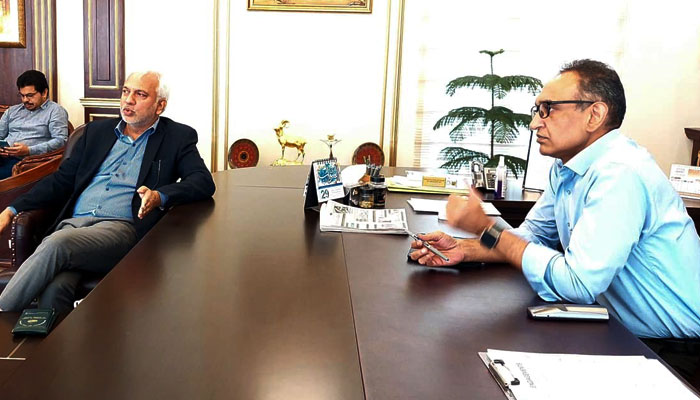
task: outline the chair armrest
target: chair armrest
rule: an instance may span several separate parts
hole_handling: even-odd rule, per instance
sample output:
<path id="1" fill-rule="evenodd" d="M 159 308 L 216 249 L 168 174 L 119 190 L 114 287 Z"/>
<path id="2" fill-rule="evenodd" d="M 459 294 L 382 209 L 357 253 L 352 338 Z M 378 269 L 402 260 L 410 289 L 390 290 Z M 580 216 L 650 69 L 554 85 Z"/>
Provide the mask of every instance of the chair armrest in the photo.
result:
<path id="1" fill-rule="evenodd" d="M 36 209 L 38 210 L 25 211 L 18 213 L 12 220 L 10 239 L 11 257 L 11 268 L 16 270 L 34 251 L 44 237 L 55 218 L 56 212 L 51 209 Z"/>
<path id="2" fill-rule="evenodd" d="M 21 173 L 34 168 L 49 161 L 56 160 L 56 159 L 61 160 L 66 146 L 64 146 L 58 149 L 47 153 L 27 156 L 13 166 L 12 172 L 12 176 L 20 175 Z"/>

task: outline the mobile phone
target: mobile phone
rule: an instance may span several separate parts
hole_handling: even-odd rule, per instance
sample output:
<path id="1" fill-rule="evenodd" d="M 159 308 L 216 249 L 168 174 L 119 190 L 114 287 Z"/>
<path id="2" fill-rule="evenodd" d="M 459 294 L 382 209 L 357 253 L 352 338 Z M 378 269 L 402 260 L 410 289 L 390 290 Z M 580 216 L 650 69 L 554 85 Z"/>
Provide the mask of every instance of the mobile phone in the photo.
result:
<path id="1" fill-rule="evenodd" d="M 598 305 L 559 304 L 550 304 L 546 305 L 528 307 L 528 313 L 531 318 L 536 319 L 576 320 L 603 321 L 609 320 L 609 315 L 608 311 L 605 307 Z"/>
<path id="2" fill-rule="evenodd" d="M 0 140 L 0 148 L 10 147 L 9 143 L 5 140 Z"/>

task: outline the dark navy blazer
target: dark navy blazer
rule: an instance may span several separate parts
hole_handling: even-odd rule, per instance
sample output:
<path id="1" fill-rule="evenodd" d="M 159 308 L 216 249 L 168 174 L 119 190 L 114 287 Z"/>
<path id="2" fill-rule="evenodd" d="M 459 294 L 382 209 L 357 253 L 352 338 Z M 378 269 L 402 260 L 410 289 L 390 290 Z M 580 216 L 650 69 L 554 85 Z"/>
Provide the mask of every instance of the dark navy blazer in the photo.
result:
<path id="1" fill-rule="evenodd" d="M 209 198 L 214 194 L 215 187 L 211 174 L 205 165 L 196 147 L 197 133 L 193 128 L 161 116 L 156 131 L 149 137 L 137 182 L 136 187 L 146 186 L 150 189 L 155 189 L 168 196 L 168 206 Z M 69 158 L 64 160 L 57 171 L 41 180 L 26 194 L 15 200 L 11 205 L 19 212 L 27 210 L 62 207 L 50 232 L 62 220 L 72 216 L 74 206 L 78 198 L 93 179 L 117 139 L 114 129 L 121 119 L 116 118 L 92 122 L 86 125 L 84 133 L 75 144 Z M 136 217 L 142 200 L 135 192 L 132 201 L 132 210 L 135 228 L 140 239 L 166 212 L 156 207 L 141 220 Z"/>

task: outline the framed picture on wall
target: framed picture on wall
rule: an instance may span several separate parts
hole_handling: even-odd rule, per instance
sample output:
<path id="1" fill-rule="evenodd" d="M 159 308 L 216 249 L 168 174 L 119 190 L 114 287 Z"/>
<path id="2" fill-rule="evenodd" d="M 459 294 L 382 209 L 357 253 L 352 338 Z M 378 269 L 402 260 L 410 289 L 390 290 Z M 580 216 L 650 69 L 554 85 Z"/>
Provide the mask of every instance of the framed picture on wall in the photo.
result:
<path id="1" fill-rule="evenodd" d="M 248 10 L 262 10 L 285 11 L 309 11 L 332 12 L 348 12 L 371 13 L 372 0 L 248 0 Z"/>
<path id="2" fill-rule="evenodd" d="M 0 47 L 26 47 L 26 30 L 25 19 L 24 0 L 0 0 Z"/>

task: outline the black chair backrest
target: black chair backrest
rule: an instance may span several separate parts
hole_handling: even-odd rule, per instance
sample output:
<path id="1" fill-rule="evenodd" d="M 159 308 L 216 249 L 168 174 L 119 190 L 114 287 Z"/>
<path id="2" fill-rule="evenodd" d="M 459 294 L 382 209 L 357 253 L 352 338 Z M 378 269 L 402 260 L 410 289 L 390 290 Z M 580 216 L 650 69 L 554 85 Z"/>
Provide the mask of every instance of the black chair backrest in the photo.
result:
<path id="1" fill-rule="evenodd" d="M 83 134 L 85 129 L 85 123 L 75 129 L 71 135 L 68 138 L 63 156 L 63 161 L 69 158 L 72 152 L 74 145 Z"/>

